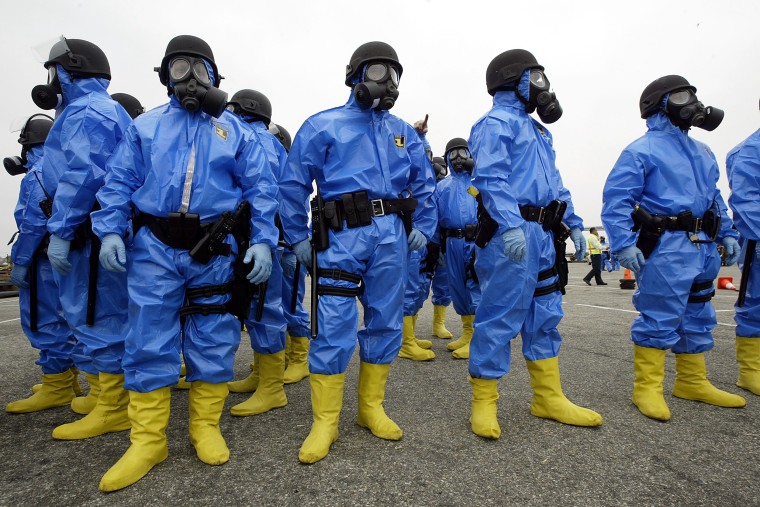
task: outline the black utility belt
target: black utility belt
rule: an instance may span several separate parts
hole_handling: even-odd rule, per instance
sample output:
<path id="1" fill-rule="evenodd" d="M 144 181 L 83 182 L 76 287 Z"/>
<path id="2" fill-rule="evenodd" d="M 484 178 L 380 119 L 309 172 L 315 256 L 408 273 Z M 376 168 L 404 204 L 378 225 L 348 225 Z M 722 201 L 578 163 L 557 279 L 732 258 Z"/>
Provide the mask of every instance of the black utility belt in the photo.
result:
<path id="1" fill-rule="evenodd" d="M 521 215 L 524 220 L 540 224 L 545 231 L 551 230 L 560 225 L 566 209 L 567 205 L 565 201 L 557 200 L 553 200 L 547 205 L 542 207 L 538 206 L 527 205 L 519 206 L 519 210 Z"/>
<path id="2" fill-rule="evenodd" d="M 414 211 L 418 203 L 415 198 L 388 199 L 369 199 L 368 191 L 359 191 L 340 195 L 340 199 L 324 202 L 324 213 L 327 224 L 333 231 L 341 231 L 344 227 L 344 221 L 347 229 L 371 225 L 373 217 L 383 216 L 391 214 L 400 214 Z"/>
<path id="3" fill-rule="evenodd" d="M 156 238 L 166 245 L 172 248 L 187 250 L 193 250 L 196 245 L 204 239 L 209 231 L 216 222 L 201 223 L 199 215 L 194 213 L 170 212 L 166 218 L 156 216 L 140 211 L 133 219 L 133 227 L 136 235 L 138 230 L 143 226 L 147 226 Z M 223 244 L 216 255 L 229 255 L 231 251 L 231 245 Z"/>
<path id="4" fill-rule="evenodd" d="M 474 241 L 476 237 L 477 225 L 479 224 L 466 224 L 464 229 L 446 228 L 441 228 L 441 235 L 445 238 L 452 238 L 465 239 L 465 241 L 470 242 Z"/>
<path id="5" fill-rule="evenodd" d="M 660 216 L 656 215 L 653 217 L 662 219 L 661 226 L 663 230 L 676 231 L 683 231 L 691 233 L 696 233 L 705 231 L 705 225 L 703 217 L 696 217 L 690 216 L 686 217 L 682 216 L 681 217 L 675 216 Z"/>

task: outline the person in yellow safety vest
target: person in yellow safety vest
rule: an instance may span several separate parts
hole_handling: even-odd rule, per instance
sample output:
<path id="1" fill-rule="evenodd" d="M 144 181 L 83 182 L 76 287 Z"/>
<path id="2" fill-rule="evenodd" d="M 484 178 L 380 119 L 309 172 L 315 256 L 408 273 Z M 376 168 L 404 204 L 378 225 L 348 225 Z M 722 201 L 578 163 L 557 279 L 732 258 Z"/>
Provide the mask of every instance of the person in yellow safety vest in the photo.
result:
<path id="1" fill-rule="evenodd" d="M 600 242 L 598 232 L 593 226 L 589 231 L 590 233 L 587 242 L 591 259 L 592 269 L 582 280 L 589 286 L 591 285 L 590 279 L 594 277 L 597 285 L 608 285 L 601 279 L 601 272 L 602 260 L 601 255 L 603 247 Z"/>

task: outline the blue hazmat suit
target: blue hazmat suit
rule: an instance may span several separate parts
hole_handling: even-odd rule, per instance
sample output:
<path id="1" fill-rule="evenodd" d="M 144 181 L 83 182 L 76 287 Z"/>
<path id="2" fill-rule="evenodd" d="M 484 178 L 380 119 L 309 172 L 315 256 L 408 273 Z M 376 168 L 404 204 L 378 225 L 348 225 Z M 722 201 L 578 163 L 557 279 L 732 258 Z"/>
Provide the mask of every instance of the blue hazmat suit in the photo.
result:
<path id="1" fill-rule="evenodd" d="M 72 241 L 79 226 L 86 227 L 86 222 L 95 203 L 95 195 L 104 182 L 106 162 L 131 122 L 131 117 L 107 92 L 109 80 L 101 78 L 74 79 L 58 64 L 57 69 L 63 95 L 63 102 L 56 114 L 56 119 L 45 142 L 42 166 L 42 181 L 46 190 L 53 198 L 53 213 L 47 224 L 48 233 L 67 241 Z M 54 274 L 64 315 L 76 338 L 93 363 L 91 367 L 74 360 L 86 372 L 120 374 L 127 320 L 126 276 L 122 273 L 113 273 L 98 269 L 94 325 L 86 325 L 90 256 L 92 241 L 88 239 L 79 250 L 72 245 L 68 258 L 73 268 L 68 275 Z"/>
<path id="2" fill-rule="evenodd" d="M 477 253 L 475 267 L 480 281 L 481 299 L 475 314 L 474 332 L 470 347 L 469 373 L 473 378 L 498 379 L 510 370 L 511 339 L 521 333 L 523 354 L 528 361 L 557 357 L 562 339 L 556 327 L 563 316 L 561 292 L 557 291 L 535 298 L 534 289 L 558 283 L 556 275 L 537 283 L 538 273 L 553 268 L 555 259 L 552 231 L 544 231 L 540 223 L 523 220 L 518 205 L 545 206 L 555 199 L 563 200 L 568 204 L 563 220 L 570 228 L 583 228 L 582 219 L 575 214 L 570 192 L 564 187 L 556 164 L 551 135 L 547 128 L 530 117 L 514 91 L 498 91 L 494 96 L 492 109 L 474 124 L 468 142 L 475 163 L 472 184 L 481 194 L 485 208 L 498 225 L 498 231 L 486 246 Z M 507 230 L 518 227 L 523 230 L 527 244 L 527 255 L 521 262 L 513 262 L 505 254 L 502 236 Z"/>
<path id="3" fill-rule="evenodd" d="M 245 325 L 251 339 L 251 345 L 254 351 L 264 354 L 274 354 L 285 349 L 287 326 L 284 313 L 283 273 L 281 259 L 284 249 L 280 246 L 272 249 L 272 269 L 268 282 L 267 291 L 261 320 L 257 322 L 255 318 L 259 303 L 258 299 L 254 298 L 249 315 L 245 321 Z M 275 182 L 280 179 L 287 157 L 287 153 L 283 146 L 268 130 L 265 124 L 261 121 L 256 121 L 248 124 L 256 133 L 264 150 Z"/>
<path id="4" fill-rule="evenodd" d="M 274 218 L 277 207 L 277 189 L 267 157 L 258 135 L 233 113 L 226 110 L 218 120 L 203 112 L 189 113 L 173 95 L 169 102 L 139 116 L 127 130 L 125 137 L 109 162 L 105 185 L 97 194 L 102 210 L 92 213 L 93 229 L 100 238 L 112 232 L 124 237 L 133 211 L 161 217 L 182 210 L 199 215 L 201 223 L 213 223 L 226 211 L 234 211 L 244 199 L 251 205 L 251 244 L 264 244 L 273 249 L 278 241 Z M 231 233 L 227 238 L 234 255 L 212 257 L 207 265 L 190 258 L 188 250 L 169 247 L 156 238 L 148 227 L 141 227 L 135 234 L 133 245 L 127 245 L 127 268 L 130 330 L 127 335 L 124 359 L 125 389 L 146 392 L 177 384 L 180 372 L 180 350 L 187 365 L 187 382 L 200 381 L 216 384 L 232 380 L 234 356 L 240 341 L 240 324 L 231 313 L 188 315 L 181 326 L 179 310 L 185 303 L 185 289 L 225 284 L 231 281 L 237 245 Z M 230 293 L 194 298 L 190 303 L 204 305 L 227 304 Z"/>
<path id="5" fill-rule="evenodd" d="M 371 199 L 397 199 L 402 191 L 409 190 L 418 202 L 412 224 L 429 240 L 436 228 L 436 215 L 430 199 L 435 183 L 433 168 L 425 153 L 423 144 L 413 127 L 386 111 L 362 110 L 352 96 L 345 105 L 318 113 L 307 119 L 295 136 L 280 187 L 282 199 L 281 213 L 286 243 L 295 244 L 309 237 L 308 219 L 304 204 L 311 192 L 315 180 L 325 202 L 337 200 L 344 193 L 367 190 Z M 364 326 L 358 333 L 361 361 L 376 364 L 390 364 L 401 347 L 403 305 L 408 245 L 401 217 L 395 213 L 373 218 L 370 225 L 338 231 L 329 230 L 329 247 L 318 255 L 319 269 L 335 268 L 362 277 L 362 289 L 359 298 L 364 308 Z M 358 320 L 357 304 L 353 297 L 322 295 L 318 305 L 319 336 L 310 343 L 309 369 L 312 374 L 343 374 L 356 345 Z M 321 276 L 319 285 L 357 288 L 354 283 Z"/>
<path id="6" fill-rule="evenodd" d="M 22 328 L 34 348 L 39 350 L 39 358 L 36 363 L 40 366 L 43 374 L 55 374 L 64 372 L 74 365 L 72 357 L 76 341 L 65 319 L 58 295 L 58 289 L 53 278 L 53 269 L 43 250 L 47 237 L 46 223 L 47 219 L 39 205 L 46 197 L 40 184 L 42 159 L 44 149 L 42 144 L 31 148 L 26 154 L 28 171 L 22 179 L 18 201 L 14 214 L 19 233 L 11 251 L 11 259 L 14 265 L 24 266 L 29 269 L 26 281 L 32 276 L 36 276 L 37 316 L 37 330 L 33 332 L 30 327 L 31 289 L 19 288 L 19 303 Z"/>
<path id="7" fill-rule="evenodd" d="M 460 315 L 474 315 L 481 298 L 481 289 L 472 272 L 472 261 L 476 248 L 474 241 L 466 241 L 465 238 L 447 237 L 445 248 L 446 267 L 448 275 L 448 287 L 455 311 Z M 466 171 L 455 171 L 447 159 L 450 169 L 450 176 L 440 181 L 437 186 L 433 196 L 433 200 L 437 208 L 439 229 L 465 229 L 466 225 L 477 225 L 477 200 L 466 191 L 471 185 L 471 175 Z"/>
<path id="8" fill-rule="evenodd" d="M 431 281 L 432 289 L 432 301 L 434 305 L 441 306 L 448 306 L 452 301 L 448 285 L 448 275 L 447 266 L 439 264 Z M 425 295 L 424 299 L 426 300 L 430 287 L 425 290 Z"/>
<path id="9" fill-rule="evenodd" d="M 757 198 L 760 187 L 760 129 L 728 153 L 726 165 L 731 192 L 728 203 L 732 210 L 735 225 L 742 239 L 742 251 L 745 252 L 747 240 L 760 240 L 760 203 Z M 744 306 L 735 308 L 736 335 L 742 337 L 760 337 L 760 261 L 754 259 L 750 269 Z"/>
<path id="10" fill-rule="evenodd" d="M 421 249 L 408 252 L 408 260 L 406 276 L 406 282 L 404 290 L 403 317 L 413 316 L 417 314 L 421 308 L 424 301 L 420 297 L 425 285 L 425 273 L 421 271 L 427 255 L 427 247 Z"/>
<path id="11" fill-rule="evenodd" d="M 663 112 L 658 112 L 646 119 L 648 131 L 624 149 L 608 177 L 603 192 L 602 220 L 613 253 L 635 244 L 637 239 L 632 216 L 635 206 L 639 205 L 653 215 L 675 216 L 686 210 L 692 211 L 694 217 L 701 217 L 711 208 L 720 210 L 721 226 L 718 237 L 737 237 L 718 188 L 719 168 L 712 151 L 704 144 L 689 137 L 688 133 L 675 126 Z M 688 302 L 689 297 L 705 295 L 713 290 L 713 286 L 692 292 L 692 285 L 712 281 L 718 274 L 721 262 L 715 243 L 697 244 L 690 242 L 687 232 L 665 230 L 637 277 L 638 287 L 633 297 L 634 306 L 641 313 L 632 323 L 631 338 L 637 346 L 671 350 L 675 353 L 702 353 L 713 348 L 712 330 L 716 325 L 716 315 L 711 302 Z M 707 238 L 703 231 L 698 236 L 702 241 Z"/>

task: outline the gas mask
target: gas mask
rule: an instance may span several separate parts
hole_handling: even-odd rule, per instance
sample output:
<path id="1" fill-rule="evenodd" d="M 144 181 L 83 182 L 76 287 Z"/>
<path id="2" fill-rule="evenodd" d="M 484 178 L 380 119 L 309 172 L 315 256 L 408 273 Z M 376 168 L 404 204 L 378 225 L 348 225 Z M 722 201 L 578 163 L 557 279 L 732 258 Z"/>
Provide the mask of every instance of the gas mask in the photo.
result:
<path id="1" fill-rule="evenodd" d="M 665 105 L 665 111 L 671 122 L 683 130 L 687 130 L 691 127 L 697 127 L 709 131 L 715 130 L 722 121 L 724 116 L 723 110 L 709 106 L 705 107 L 697 98 L 695 93 L 687 89 L 683 89 L 669 93 Z"/>
<path id="2" fill-rule="evenodd" d="M 459 172 L 465 171 L 471 173 L 474 166 L 474 160 L 471 158 L 468 150 L 464 148 L 457 148 L 452 150 L 447 154 L 450 165 L 454 171 Z"/>
<path id="3" fill-rule="evenodd" d="M 388 63 L 380 62 L 368 64 L 365 69 L 363 81 L 355 85 L 354 90 L 354 96 L 359 106 L 363 109 L 389 110 L 394 104 L 399 95 L 398 89 L 399 79 L 399 74 L 397 69 Z"/>
<path id="4" fill-rule="evenodd" d="M 32 91 L 32 100 L 40 109 L 47 110 L 57 109 L 61 105 L 63 100 L 62 91 L 59 79 L 56 65 L 51 65 L 48 69 L 48 80 L 46 85 L 36 85 Z"/>
<path id="5" fill-rule="evenodd" d="M 436 183 L 442 180 L 446 177 L 448 173 L 448 169 L 445 161 L 442 157 L 433 157 L 432 162 L 433 166 L 436 176 Z"/>
<path id="6" fill-rule="evenodd" d="M 227 103 L 227 93 L 213 86 L 212 81 L 205 63 L 203 59 L 186 56 L 180 56 L 172 60 L 169 66 L 169 78 L 175 95 L 185 109 L 191 112 L 202 111 L 217 118 L 221 116 Z"/>
<path id="7" fill-rule="evenodd" d="M 26 155 L 27 151 L 25 146 L 22 150 L 20 157 L 16 156 L 11 157 L 7 157 L 3 159 L 3 164 L 5 169 L 9 175 L 14 176 L 25 174 L 27 171 L 26 164 L 28 163 Z"/>
<path id="8" fill-rule="evenodd" d="M 524 97 L 520 92 L 520 86 L 517 87 L 517 93 L 519 98 L 526 106 L 526 110 L 530 115 L 535 109 L 543 123 L 554 123 L 560 118 L 563 112 L 562 108 L 557 100 L 554 92 L 550 92 L 550 85 L 549 81 L 541 69 L 534 68 L 529 70 L 529 92 L 528 97 Z"/>

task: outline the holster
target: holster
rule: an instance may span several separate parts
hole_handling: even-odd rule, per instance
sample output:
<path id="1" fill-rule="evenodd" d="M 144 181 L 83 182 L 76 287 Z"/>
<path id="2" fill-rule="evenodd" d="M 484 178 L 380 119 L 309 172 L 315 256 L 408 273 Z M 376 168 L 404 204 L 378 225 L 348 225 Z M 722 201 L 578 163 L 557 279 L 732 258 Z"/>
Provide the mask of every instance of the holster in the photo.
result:
<path id="1" fill-rule="evenodd" d="M 483 203 L 482 196 L 478 193 L 476 200 L 478 205 L 477 210 L 477 215 L 478 223 L 475 238 L 475 243 L 478 247 L 483 248 L 486 246 L 498 230 L 498 223 L 490 216 Z"/>
<path id="2" fill-rule="evenodd" d="M 664 230 L 662 217 L 653 216 L 641 206 L 637 206 L 632 214 L 634 225 L 633 231 L 639 231 L 639 234 L 636 245 L 643 254 L 645 259 L 649 257 L 656 246 Z"/>
<path id="3" fill-rule="evenodd" d="M 570 236 L 570 229 L 565 223 L 561 221 L 552 229 L 554 240 L 553 242 L 555 250 L 555 262 L 554 266 L 559 278 L 558 283 L 561 292 L 564 296 L 566 292 L 565 288 L 568 283 L 569 275 L 569 268 L 566 253 L 567 245 L 566 241 Z"/>
<path id="4" fill-rule="evenodd" d="M 431 275 L 435 272 L 442 249 L 441 245 L 437 243 L 430 242 L 427 246 L 427 254 L 424 260 L 424 265 L 422 266 L 420 271 Z"/>
<path id="5" fill-rule="evenodd" d="M 312 218 L 312 243 L 314 250 L 318 252 L 326 250 L 329 246 L 328 224 L 325 212 L 327 207 L 318 193 L 310 202 Z M 337 215 L 337 208 L 335 202 L 331 202 L 335 215 Z"/>

